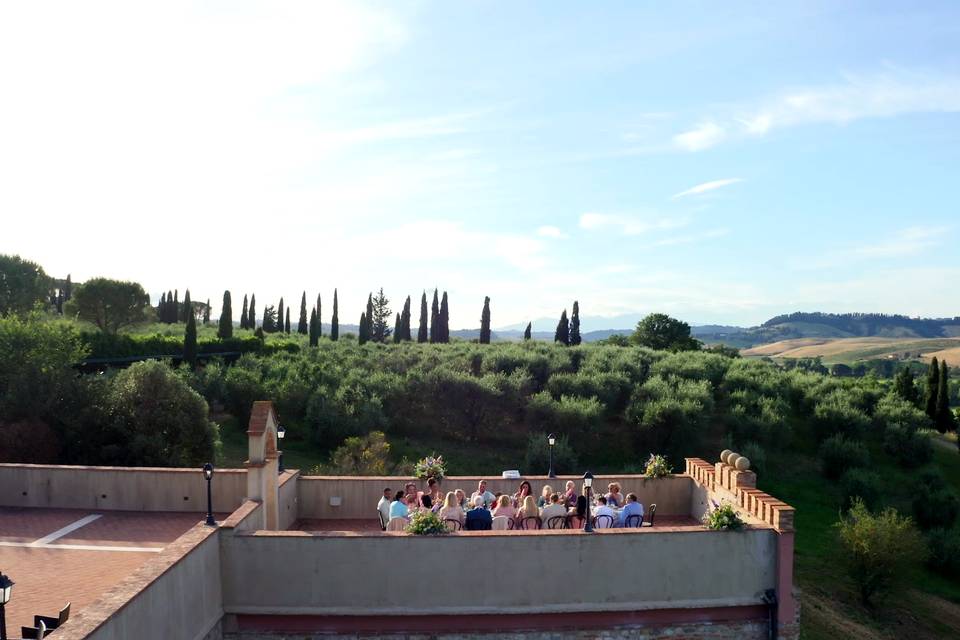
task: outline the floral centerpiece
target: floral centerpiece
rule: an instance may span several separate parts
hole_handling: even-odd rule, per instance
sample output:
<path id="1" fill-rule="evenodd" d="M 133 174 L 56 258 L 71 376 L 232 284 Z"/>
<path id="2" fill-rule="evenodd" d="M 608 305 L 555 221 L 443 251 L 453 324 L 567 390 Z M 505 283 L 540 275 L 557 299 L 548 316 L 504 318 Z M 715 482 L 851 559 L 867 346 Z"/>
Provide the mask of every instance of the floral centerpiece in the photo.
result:
<path id="1" fill-rule="evenodd" d="M 704 515 L 703 522 L 709 529 L 716 530 L 739 530 L 743 528 L 744 523 L 732 505 L 728 503 L 724 503 Z"/>
<path id="2" fill-rule="evenodd" d="M 414 467 L 414 474 L 418 479 L 425 480 L 432 477 L 439 481 L 445 477 L 446 472 L 445 463 L 442 456 L 429 456 L 417 461 Z"/>
<path id="3" fill-rule="evenodd" d="M 431 511 L 423 510 L 414 513 L 411 517 L 406 529 L 407 532 L 417 535 L 440 535 L 448 533 L 446 526 L 439 516 L 439 515 Z"/>
<path id="4" fill-rule="evenodd" d="M 667 476 L 672 472 L 672 468 L 669 464 L 666 458 L 662 455 L 651 453 L 649 458 L 647 461 L 644 476 L 652 478 L 659 478 Z"/>

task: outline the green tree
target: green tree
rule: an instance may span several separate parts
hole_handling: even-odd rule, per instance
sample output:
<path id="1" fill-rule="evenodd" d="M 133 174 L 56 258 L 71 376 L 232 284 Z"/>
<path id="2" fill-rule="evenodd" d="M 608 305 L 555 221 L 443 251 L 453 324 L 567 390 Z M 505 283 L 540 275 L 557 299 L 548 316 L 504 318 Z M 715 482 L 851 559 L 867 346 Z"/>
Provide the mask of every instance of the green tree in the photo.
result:
<path id="1" fill-rule="evenodd" d="M 393 343 L 399 343 L 402 335 L 401 315 L 398 311 L 396 314 L 393 335 Z"/>
<path id="2" fill-rule="evenodd" d="M 290 308 L 287 306 L 285 318 L 284 331 L 287 334 L 291 334 Z"/>
<path id="3" fill-rule="evenodd" d="M 955 418 L 950 408 L 949 387 L 949 369 L 945 359 L 940 362 L 937 397 L 935 409 L 935 417 L 934 422 L 937 429 L 940 433 L 945 433 L 956 429 Z"/>
<path id="4" fill-rule="evenodd" d="M 939 393 L 939 363 L 937 358 L 933 357 L 928 370 L 925 399 L 926 414 L 936 423 L 937 409 L 937 401 Z"/>
<path id="5" fill-rule="evenodd" d="M 38 264 L 25 260 L 16 255 L 10 255 L 0 254 L 0 316 L 21 315 L 28 313 L 38 305 L 46 300 L 50 283 L 50 279 Z"/>
<path id="6" fill-rule="evenodd" d="M 264 333 L 272 333 L 277 331 L 277 316 L 275 308 L 271 305 L 267 305 L 264 309 L 262 318 L 261 327 Z"/>
<path id="7" fill-rule="evenodd" d="M 197 359 L 197 332 L 195 315 L 191 312 L 187 313 L 184 341 L 184 351 L 183 356 L 184 362 L 188 364 L 191 368 L 195 368 Z M 185 301 L 189 302 L 189 295 L 188 293 Z"/>
<path id="8" fill-rule="evenodd" d="M 316 308 L 312 309 L 309 324 L 309 342 L 310 346 L 314 347 L 318 346 L 319 338 L 318 322 Z"/>
<path id="9" fill-rule="evenodd" d="M 870 607 L 877 597 L 883 596 L 898 587 L 925 558 L 927 554 L 923 539 L 910 518 L 901 516 L 895 509 L 889 508 L 875 515 L 868 511 L 861 499 L 855 499 L 848 513 L 838 524 L 841 554 L 840 559 L 847 565 L 848 573 L 858 589 L 862 603 Z"/>
<path id="10" fill-rule="evenodd" d="M 302 295 L 300 313 L 297 330 L 298 333 L 304 335 L 308 334 L 308 324 L 305 290 Z"/>
<path id="11" fill-rule="evenodd" d="M 105 333 L 116 334 L 119 329 L 146 321 L 150 306 L 149 297 L 140 284 L 133 282 L 124 282 L 102 278 L 93 278 L 78 287 L 67 307 L 70 314 L 94 324 Z"/>
<path id="12" fill-rule="evenodd" d="M 491 319 L 489 303 L 491 298 L 485 296 L 481 317 L 480 337 L 478 341 L 482 344 L 489 344 L 491 339 L 491 332 L 490 325 Z"/>
<path id="13" fill-rule="evenodd" d="M 162 322 L 169 324 L 174 322 L 175 312 L 176 306 L 174 300 L 172 291 L 168 290 L 164 309 Z"/>
<path id="14" fill-rule="evenodd" d="M 281 297 L 277 309 L 277 332 L 284 332 L 285 309 L 283 296 Z"/>
<path id="15" fill-rule="evenodd" d="M 170 313 L 170 323 L 173 324 L 178 323 L 180 318 L 180 308 L 181 310 L 179 299 L 178 291 L 176 288 L 174 291 L 174 301 Z"/>
<path id="16" fill-rule="evenodd" d="M 402 334 L 400 339 L 404 341 L 411 341 L 412 337 L 411 330 L 411 299 L 409 295 L 406 297 L 401 316 L 401 323 Z"/>
<path id="17" fill-rule="evenodd" d="M 369 330 L 367 318 L 366 313 L 362 311 L 359 324 L 358 339 L 359 344 L 362 345 L 366 343 L 369 339 Z"/>
<path id="18" fill-rule="evenodd" d="M 193 307 L 190 294 L 189 289 L 186 290 L 181 312 L 178 321 L 181 322 L 186 323 L 189 316 L 193 315 Z"/>
<path id="19" fill-rule="evenodd" d="M 72 283 L 71 276 L 69 273 L 66 278 L 63 292 L 65 300 L 69 301 L 72 296 Z"/>
<path id="20" fill-rule="evenodd" d="M 162 292 L 161 298 L 158 304 L 157 311 L 157 318 L 159 322 L 164 322 L 165 317 L 166 303 L 166 294 Z"/>
<path id="21" fill-rule="evenodd" d="M 210 321 L 210 317 L 211 307 L 210 299 L 208 298 L 206 302 L 205 306 L 203 310 L 203 317 L 202 321 L 204 325 L 208 325 Z"/>
<path id="22" fill-rule="evenodd" d="M 248 323 L 249 313 L 248 301 L 248 297 L 245 293 L 243 300 L 241 313 L 240 318 L 240 329 L 249 329 Z"/>
<path id="23" fill-rule="evenodd" d="M 387 475 L 391 470 L 389 458 L 390 447 L 382 431 L 373 431 L 362 437 L 349 437 L 331 455 L 330 472 L 341 475 L 380 476 Z"/>
<path id="24" fill-rule="evenodd" d="M 257 327 L 256 318 L 256 303 L 255 294 L 251 294 L 249 310 L 249 316 L 247 320 L 247 328 L 254 331 Z"/>
<path id="25" fill-rule="evenodd" d="M 442 334 L 440 342 L 444 343 L 449 343 L 450 339 L 449 322 L 449 312 L 447 291 L 444 291 L 441 298 L 439 313 L 440 326 Z"/>
<path id="26" fill-rule="evenodd" d="M 681 351 L 686 350 L 698 350 L 701 346 L 700 342 L 691 337 L 689 324 L 660 313 L 655 313 L 647 316 L 639 322 L 631 338 L 635 344 L 657 350 Z"/>
<path id="27" fill-rule="evenodd" d="M 532 334 L 532 322 L 529 322 L 524 331 L 523 338 L 525 342 L 531 340 Z"/>
<path id="28" fill-rule="evenodd" d="M 919 394 L 915 384 L 914 376 L 909 367 L 905 366 L 898 370 L 894 380 L 894 392 L 902 399 L 916 406 L 919 401 Z"/>
<path id="29" fill-rule="evenodd" d="M 442 331 L 440 325 L 440 317 L 439 306 L 438 289 L 435 288 L 434 293 L 431 310 L 431 320 L 429 334 L 429 343 L 435 343 L 442 342 Z"/>
<path id="30" fill-rule="evenodd" d="M 228 339 L 233 337 L 233 328 L 232 311 L 231 294 L 229 290 L 224 291 L 221 312 L 219 320 L 217 337 L 221 339 Z"/>
<path id="31" fill-rule="evenodd" d="M 575 346 L 580 345 L 582 340 L 580 330 L 579 306 L 578 301 L 574 301 L 573 306 L 572 315 L 570 321 L 570 335 L 569 344 Z"/>
<path id="32" fill-rule="evenodd" d="M 339 336 L 338 309 L 337 289 L 335 288 L 333 300 L 333 307 L 331 321 L 331 330 L 330 337 L 332 341 L 337 341 Z"/>
<path id="33" fill-rule="evenodd" d="M 376 297 L 372 297 L 368 299 L 368 313 L 367 318 L 369 339 L 376 342 L 383 343 L 392 335 L 392 331 L 389 325 L 391 310 L 389 306 L 389 301 L 385 295 L 382 286 Z"/>
<path id="34" fill-rule="evenodd" d="M 565 345 L 569 345 L 569 323 L 566 310 L 564 309 L 555 331 L 555 342 Z"/>
<path id="35" fill-rule="evenodd" d="M 418 336 L 417 343 L 423 343 L 427 342 L 429 338 L 428 323 L 428 310 L 425 290 L 422 294 L 418 331 Z"/>
<path id="36" fill-rule="evenodd" d="M 322 314 L 321 297 L 318 292 L 317 299 L 316 309 L 317 321 L 317 335 L 318 341 L 322 334 Z"/>

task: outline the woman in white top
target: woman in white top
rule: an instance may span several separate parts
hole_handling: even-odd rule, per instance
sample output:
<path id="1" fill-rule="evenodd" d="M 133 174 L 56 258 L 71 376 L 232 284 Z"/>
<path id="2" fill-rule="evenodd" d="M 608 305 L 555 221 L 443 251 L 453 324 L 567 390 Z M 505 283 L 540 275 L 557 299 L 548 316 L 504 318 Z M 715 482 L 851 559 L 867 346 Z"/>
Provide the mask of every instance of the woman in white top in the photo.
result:
<path id="1" fill-rule="evenodd" d="M 449 519 L 456 520 L 462 524 L 464 520 L 464 513 L 462 509 L 458 504 L 456 494 L 453 492 L 447 492 L 443 505 L 439 512 L 439 517 L 443 520 Z"/>

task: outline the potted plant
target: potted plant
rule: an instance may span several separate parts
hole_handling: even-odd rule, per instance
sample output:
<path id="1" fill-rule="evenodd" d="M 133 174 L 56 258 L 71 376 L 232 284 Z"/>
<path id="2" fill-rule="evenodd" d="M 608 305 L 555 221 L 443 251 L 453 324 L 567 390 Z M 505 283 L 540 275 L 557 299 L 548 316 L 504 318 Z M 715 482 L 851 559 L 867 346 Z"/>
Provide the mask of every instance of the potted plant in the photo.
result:
<path id="1" fill-rule="evenodd" d="M 438 514 L 431 511 L 418 511 L 412 515 L 406 529 L 406 532 L 417 535 L 442 535 L 449 532 Z"/>
<path id="2" fill-rule="evenodd" d="M 728 503 L 724 503 L 704 515 L 703 522 L 710 530 L 739 530 L 743 528 L 745 524 L 737 512 L 732 505 Z"/>
<path id="3" fill-rule="evenodd" d="M 417 461 L 414 467 L 414 475 L 421 480 L 426 480 L 432 477 L 438 481 L 440 481 L 445 477 L 446 473 L 445 463 L 442 456 L 428 456 L 418 461 Z"/>
<path id="4" fill-rule="evenodd" d="M 669 464 L 665 456 L 651 453 L 646 464 L 644 475 L 649 478 L 661 478 L 671 474 L 672 468 Z"/>

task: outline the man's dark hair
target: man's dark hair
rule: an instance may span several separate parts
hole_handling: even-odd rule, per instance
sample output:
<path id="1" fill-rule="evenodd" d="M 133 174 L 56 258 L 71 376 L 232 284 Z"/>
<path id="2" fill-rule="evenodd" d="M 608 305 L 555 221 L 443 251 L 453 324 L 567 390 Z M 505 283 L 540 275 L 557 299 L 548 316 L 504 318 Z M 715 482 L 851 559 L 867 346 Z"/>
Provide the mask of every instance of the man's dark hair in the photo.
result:
<path id="1" fill-rule="evenodd" d="M 601 495 L 597 499 L 598 503 L 605 505 L 607 504 L 607 500 L 606 497 Z"/>
<path id="2" fill-rule="evenodd" d="M 424 495 L 421 500 L 424 507 L 428 509 L 432 508 L 432 499 L 430 495 Z"/>
<path id="3" fill-rule="evenodd" d="M 405 495 L 403 491 L 397 491 L 395 495 L 395 501 L 400 501 L 404 498 L 404 494 Z"/>
<path id="4" fill-rule="evenodd" d="M 628 493 L 626 497 L 627 501 L 636 502 L 638 501 L 636 494 L 632 493 Z"/>

